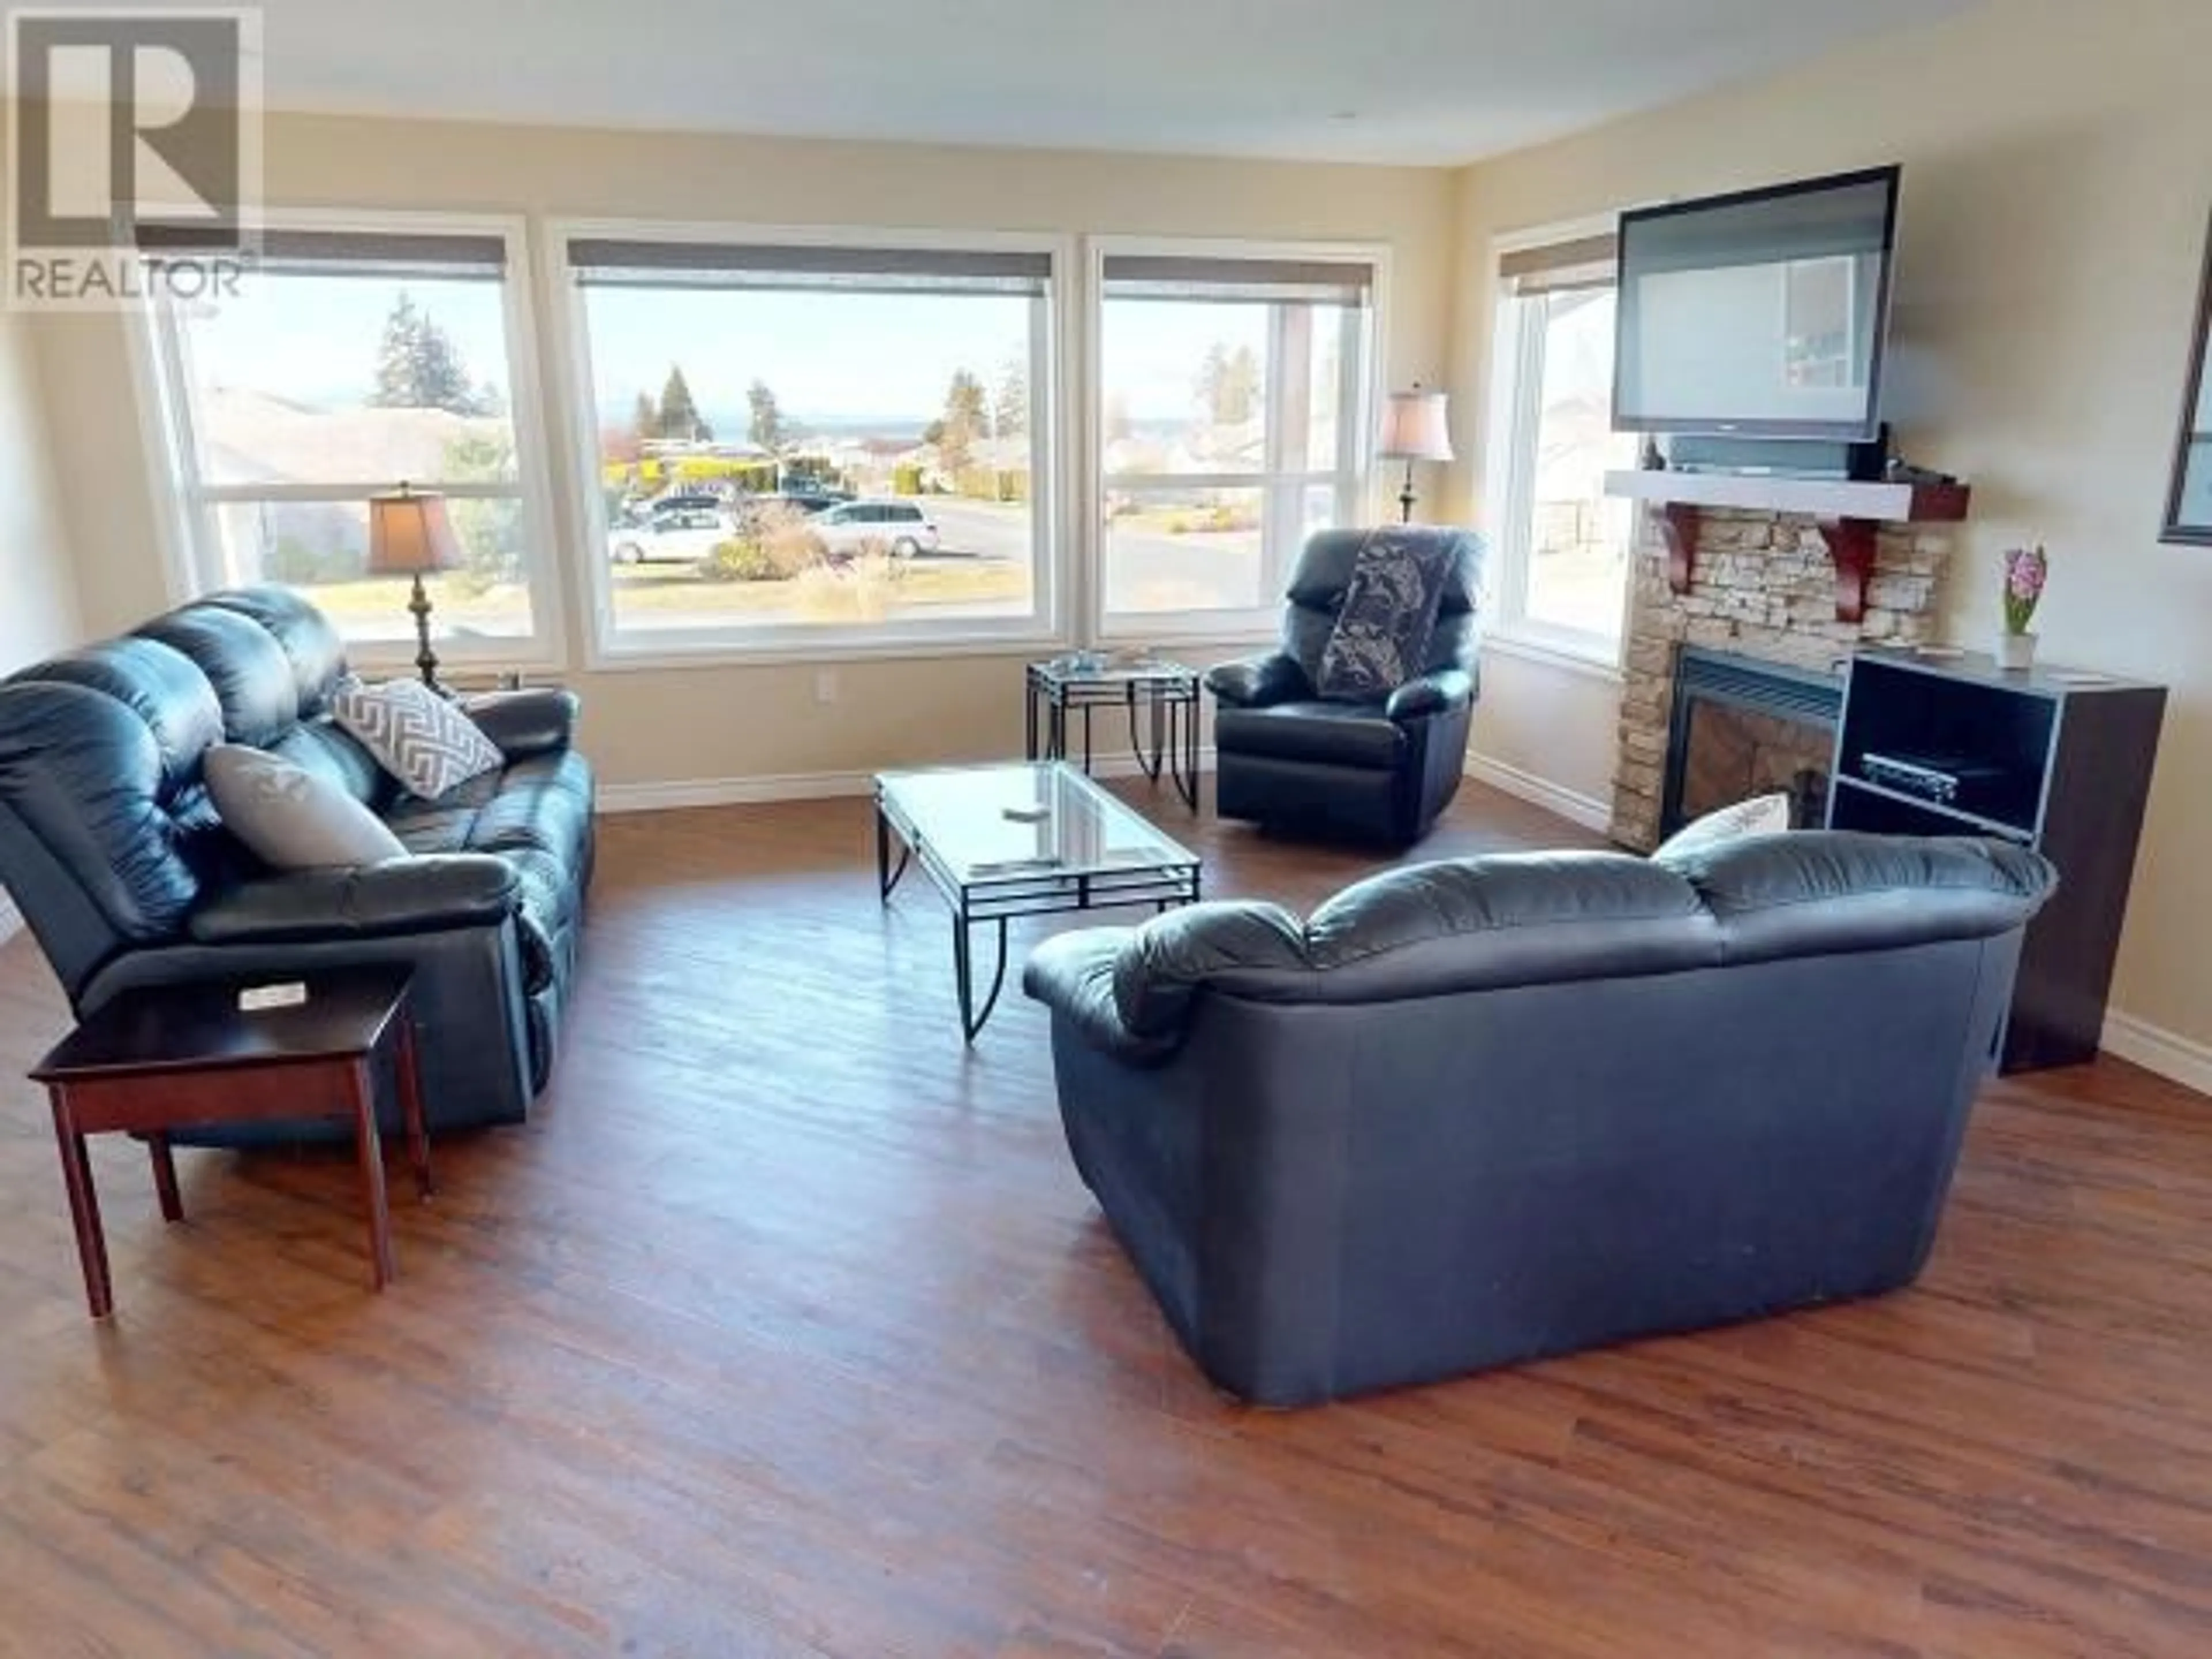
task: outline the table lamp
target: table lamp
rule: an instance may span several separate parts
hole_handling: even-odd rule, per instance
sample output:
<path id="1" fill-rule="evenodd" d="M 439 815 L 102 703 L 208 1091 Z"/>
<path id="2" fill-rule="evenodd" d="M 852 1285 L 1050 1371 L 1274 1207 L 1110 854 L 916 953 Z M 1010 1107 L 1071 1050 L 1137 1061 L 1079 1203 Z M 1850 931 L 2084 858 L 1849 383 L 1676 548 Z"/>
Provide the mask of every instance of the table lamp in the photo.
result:
<path id="1" fill-rule="evenodd" d="M 1416 461 L 1448 462 L 1455 459 L 1449 434 L 1447 415 L 1448 393 L 1424 391 L 1417 381 L 1410 391 L 1389 394 L 1379 454 L 1380 459 L 1407 462 L 1404 483 L 1401 493 L 1401 522 L 1409 523 L 1416 498 L 1413 483 L 1413 467 Z"/>
<path id="2" fill-rule="evenodd" d="M 437 658 L 430 644 L 431 602 L 423 585 L 423 574 L 452 569 L 460 562 L 459 550 L 442 495 L 434 492 L 416 492 L 403 482 L 396 492 L 372 496 L 369 504 L 370 547 L 368 574 L 373 577 L 412 576 L 412 592 L 408 608 L 415 618 L 419 647 L 416 660 L 425 685 L 436 691 Z"/>

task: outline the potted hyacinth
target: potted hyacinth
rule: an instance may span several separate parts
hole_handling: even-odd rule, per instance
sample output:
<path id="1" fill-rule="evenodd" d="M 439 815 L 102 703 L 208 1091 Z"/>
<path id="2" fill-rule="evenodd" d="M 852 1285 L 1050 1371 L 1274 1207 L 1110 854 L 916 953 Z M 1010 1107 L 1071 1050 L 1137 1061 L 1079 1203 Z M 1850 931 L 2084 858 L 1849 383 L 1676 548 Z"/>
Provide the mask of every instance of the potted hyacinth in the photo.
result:
<path id="1" fill-rule="evenodd" d="M 2026 670 L 2033 665 L 2037 637 L 2030 627 L 2047 581 L 2049 562 L 2045 549 L 2039 545 L 2008 550 L 2003 556 L 2004 578 L 2002 597 L 2005 627 L 1998 642 L 1998 661 L 2006 670 Z"/>

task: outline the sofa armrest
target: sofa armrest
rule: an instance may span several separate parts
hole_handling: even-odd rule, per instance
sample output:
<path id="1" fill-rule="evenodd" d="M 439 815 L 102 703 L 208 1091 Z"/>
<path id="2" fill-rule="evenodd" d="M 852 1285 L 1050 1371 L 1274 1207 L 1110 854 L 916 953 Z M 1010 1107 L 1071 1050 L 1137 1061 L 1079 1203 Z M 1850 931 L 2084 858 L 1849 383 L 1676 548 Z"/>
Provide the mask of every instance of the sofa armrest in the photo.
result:
<path id="1" fill-rule="evenodd" d="M 1024 970 L 1024 992 L 1068 1022 L 1089 1046 L 1133 1065 L 1155 1063 L 1173 1051 L 1173 1042 L 1137 1036 L 1121 1019 L 1115 997 L 1115 969 L 1124 945 L 1134 934 L 1128 928 L 1098 928 L 1063 934 L 1046 941 L 1033 952 Z"/>
<path id="2" fill-rule="evenodd" d="M 505 860 L 486 854 L 457 854 L 408 858 L 357 868 L 299 872 L 249 880 L 222 892 L 195 911 L 188 924 L 191 939 L 201 944 L 292 943 L 387 936 L 498 924 L 516 911 L 520 902 L 517 874 Z"/>
<path id="3" fill-rule="evenodd" d="M 1135 928 L 1093 929 L 1060 936 L 1038 947 L 1024 974 L 1024 992 L 1070 1020 L 1091 1045 L 1133 1064 L 1154 1064 L 1173 1054 L 1183 1040 L 1193 1000 L 1200 987 L 1218 980 L 1305 970 L 1309 966 L 1301 925 L 1289 912 L 1270 902 L 1235 901 L 1200 902 L 1169 911 Z"/>
<path id="4" fill-rule="evenodd" d="M 486 693 L 462 698 L 459 706 L 510 762 L 543 752 L 563 750 L 572 746 L 574 723 L 579 711 L 579 701 L 572 692 L 555 688 L 526 688 L 521 690 Z"/>
<path id="5" fill-rule="evenodd" d="M 1389 698 L 1384 713 L 1393 722 L 1407 722 L 1430 717 L 1467 706 L 1473 700 L 1474 678 L 1465 669 L 1449 668 L 1423 675 L 1400 686 Z"/>
<path id="6" fill-rule="evenodd" d="M 1240 708 L 1263 708 L 1310 695 L 1311 689 L 1303 668 L 1288 654 L 1278 651 L 1262 657 L 1218 665 L 1206 672 L 1205 684 L 1222 703 Z"/>

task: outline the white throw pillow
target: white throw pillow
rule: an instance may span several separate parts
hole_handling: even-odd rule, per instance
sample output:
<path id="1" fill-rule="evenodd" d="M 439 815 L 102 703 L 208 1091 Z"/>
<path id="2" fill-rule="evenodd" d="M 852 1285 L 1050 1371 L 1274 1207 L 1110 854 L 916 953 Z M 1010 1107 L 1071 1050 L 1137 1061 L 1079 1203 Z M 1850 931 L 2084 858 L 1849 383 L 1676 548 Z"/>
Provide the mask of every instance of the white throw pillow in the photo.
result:
<path id="1" fill-rule="evenodd" d="M 437 799 L 468 780 L 503 765 L 502 753 L 465 714 L 417 680 L 402 679 L 369 685 L 356 682 L 340 688 L 331 696 L 331 711 L 337 722 L 366 747 L 379 764 L 410 793 L 424 799 Z"/>
<path id="2" fill-rule="evenodd" d="M 225 744 L 212 746 L 203 757 L 203 778 L 224 824 L 268 866 L 286 871 L 352 866 L 379 863 L 407 856 L 404 844 L 368 808 L 337 785 L 276 756 L 249 747 Z"/>
<path id="3" fill-rule="evenodd" d="M 1741 836 L 1782 833 L 1790 830 L 1790 797 L 1778 793 L 1755 798 L 1711 812 L 1692 822 L 1663 843 L 1653 856 L 1658 857 L 1703 849 Z"/>

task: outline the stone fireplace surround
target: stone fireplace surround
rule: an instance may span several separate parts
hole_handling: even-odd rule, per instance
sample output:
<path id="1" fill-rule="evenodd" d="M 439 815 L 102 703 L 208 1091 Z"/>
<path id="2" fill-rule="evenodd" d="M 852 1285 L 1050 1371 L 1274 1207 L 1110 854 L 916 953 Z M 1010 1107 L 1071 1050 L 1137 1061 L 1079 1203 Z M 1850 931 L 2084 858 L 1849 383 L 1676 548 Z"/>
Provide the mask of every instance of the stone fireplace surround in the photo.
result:
<path id="1" fill-rule="evenodd" d="M 1677 651 L 1685 643 L 1802 668 L 1827 671 L 1859 643 L 1916 644 L 1933 637 L 1941 611 L 1941 583 L 1953 544 L 1950 528 L 1903 524 L 1881 526 L 1863 620 L 1856 625 L 1837 621 L 1834 568 L 1815 520 L 1808 515 L 1706 508 L 1690 591 L 1679 596 L 1669 588 L 1659 510 L 1642 507 L 1634 549 L 1610 834 L 1621 845 L 1647 852 L 1659 842 Z"/>

